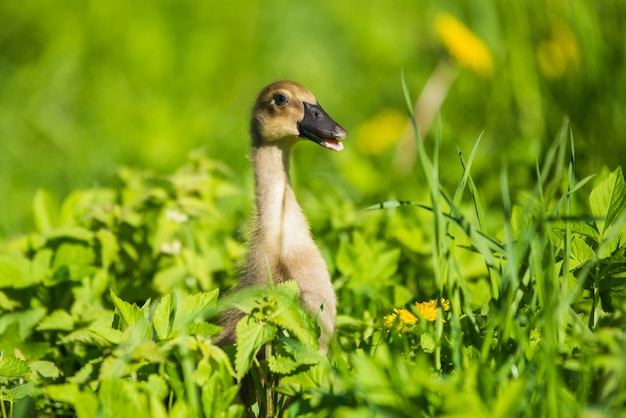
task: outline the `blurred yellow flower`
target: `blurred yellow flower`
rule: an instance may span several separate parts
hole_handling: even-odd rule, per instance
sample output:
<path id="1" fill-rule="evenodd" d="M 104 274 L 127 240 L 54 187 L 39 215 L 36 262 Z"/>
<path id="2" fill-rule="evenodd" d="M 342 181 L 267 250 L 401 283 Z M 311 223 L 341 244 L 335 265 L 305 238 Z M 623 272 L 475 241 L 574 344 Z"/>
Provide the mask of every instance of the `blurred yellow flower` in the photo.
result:
<path id="1" fill-rule="evenodd" d="M 547 78 L 556 79 L 564 77 L 569 70 L 578 68 L 580 60 L 580 56 L 577 41 L 575 36 L 566 24 L 559 23 L 552 26 L 550 37 L 540 42 L 536 52 L 539 69 L 542 74 Z"/>
<path id="2" fill-rule="evenodd" d="M 492 55 L 489 49 L 482 39 L 477 36 L 451 14 L 443 13 L 437 16 L 435 22 L 435 26 L 437 34 L 451 56 L 455 59 L 459 66 L 465 67 L 470 69 L 481 76 L 488 77 L 493 73 L 493 60 Z"/>
<path id="3" fill-rule="evenodd" d="M 384 318 L 384 324 L 385 328 L 390 329 L 397 319 L 398 323 L 397 330 L 404 332 L 409 332 L 407 325 L 413 325 L 418 321 L 418 317 L 416 316 L 408 310 L 403 308 L 399 309 L 395 308 L 393 314 L 387 315 Z"/>
<path id="4" fill-rule="evenodd" d="M 357 146 L 362 152 L 372 155 L 378 154 L 392 146 L 398 141 L 408 120 L 406 114 L 394 109 L 388 109 L 383 111 L 370 120 L 364 123 L 357 129 L 355 137 Z"/>
<path id="5" fill-rule="evenodd" d="M 419 318 L 409 310 L 404 308 L 395 308 L 393 313 L 384 317 L 384 324 L 385 328 L 390 329 L 397 322 L 397 330 L 405 333 L 410 331 L 408 325 L 412 325 L 418 322 Z M 421 314 L 427 321 L 435 321 L 437 317 L 437 308 L 438 304 L 436 300 L 431 300 L 426 302 L 415 302 L 414 305 L 415 310 Z M 441 299 L 440 302 L 443 311 L 450 311 L 450 302 L 445 299 Z"/>

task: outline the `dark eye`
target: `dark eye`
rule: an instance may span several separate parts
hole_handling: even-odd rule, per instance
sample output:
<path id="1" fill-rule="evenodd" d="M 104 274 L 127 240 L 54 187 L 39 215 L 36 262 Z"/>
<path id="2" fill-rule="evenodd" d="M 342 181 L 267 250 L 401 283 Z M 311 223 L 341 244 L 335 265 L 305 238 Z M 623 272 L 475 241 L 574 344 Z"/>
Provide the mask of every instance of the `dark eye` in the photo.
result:
<path id="1" fill-rule="evenodd" d="M 283 106 L 288 103 L 288 99 L 285 95 L 281 93 L 278 93 L 274 95 L 274 102 L 279 106 Z"/>

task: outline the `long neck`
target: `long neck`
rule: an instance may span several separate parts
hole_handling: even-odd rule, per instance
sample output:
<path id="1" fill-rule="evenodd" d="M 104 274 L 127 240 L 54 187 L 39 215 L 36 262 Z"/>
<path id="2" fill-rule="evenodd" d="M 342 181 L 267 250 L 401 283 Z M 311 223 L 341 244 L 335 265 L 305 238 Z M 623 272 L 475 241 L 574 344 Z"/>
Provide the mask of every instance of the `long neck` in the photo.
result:
<path id="1" fill-rule="evenodd" d="M 256 212 L 255 237 L 258 243 L 265 243 L 260 248 L 272 249 L 275 255 L 282 254 L 291 247 L 306 242 L 312 242 L 306 220 L 297 202 L 290 183 L 289 170 L 289 162 L 291 146 L 262 145 L 264 146 L 253 146 L 252 159 L 255 178 Z"/>

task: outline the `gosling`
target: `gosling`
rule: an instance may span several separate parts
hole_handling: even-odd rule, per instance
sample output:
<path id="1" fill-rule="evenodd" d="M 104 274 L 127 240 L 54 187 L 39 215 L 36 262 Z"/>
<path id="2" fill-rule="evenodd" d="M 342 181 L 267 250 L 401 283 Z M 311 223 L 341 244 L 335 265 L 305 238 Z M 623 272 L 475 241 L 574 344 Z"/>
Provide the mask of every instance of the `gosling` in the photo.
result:
<path id="1" fill-rule="evenodd" d="M 347 132 L 324 111 L 310 91 L 300 84 L 289 81 L 279 81 L 266 86 L 259 95 L 253 109 L 250 128 L 252 149 L 251 156 L 254 175 L 256 212 L 248 251 L 238 288 L 259 285 L 269 285 L 270 277 L 275 284 L 295 279 L 299 287 L 302 306 L 310 314 L 318 319 L 321 331 L 319 339 L 320 351 L 326 353 L 330 339 L 334 331 L 337 301 L 326 264 L 310 233 L 307 221 L 297 201 L 290 182 L 289 169 L 290 154 L 294 145 L 301 140 L 310 140 L 330 150 L 341 151 L 344 145 L 339 141 L 347 137 Z M 235 343 L 237 322 L 244 316 L 241 312 L 229 311 L 222 319 L 223 330 L 218 337 L 218 344 L 225 345 Z"/>

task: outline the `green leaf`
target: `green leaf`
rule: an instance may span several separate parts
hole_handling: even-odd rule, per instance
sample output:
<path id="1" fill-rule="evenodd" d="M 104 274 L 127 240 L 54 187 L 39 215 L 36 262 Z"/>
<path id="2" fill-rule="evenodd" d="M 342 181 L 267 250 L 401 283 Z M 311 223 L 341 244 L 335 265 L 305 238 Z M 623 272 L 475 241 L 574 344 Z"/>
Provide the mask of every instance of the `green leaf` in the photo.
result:
<path id="1" fill-rule="evenodd" d="M 59 330 L 70 331 L 74 329 L 74 319 L 67 311 L 61 310 L 56 310 L 47 316 L 37 325 L 36 330 L 40 331 L 49 330 Z"/>
<path id="2" fill-rule="evenodd" d="M 63 226 L 51 230 L 44 234 L 44 238 L 45 238 L 49 241 L 59 239 L 82 241 L 88 243 L 92 241 L 94 233 L 88 229 L 78 226 Z"/>
<path id="3" fill-rule="evenodd" d="M 115 311 L 120 319 L 117 329 L 124 331 L 128 327 L 134 325 L 140 318 L 144 317 L 144 311 L 135 304 L 131 304 L 122 300 L 110 289 L 110 295 L 112 300 L 115 307 Z"/>
<path id="4" fill-rule="evenodd" d="M 299 289 L 295 281 L 290 281 L 279 284 L 271 293 L 277 300 L 277 310 L 266 319 L 272 322 L 293 334 L 296 338 L 307 346 L 316 346 L 317 337 L 313 331 L 315 330 L 307 319 L 310 318 L 301 308 L 299 302 Z"/>
<path id="5" fill-rule="evenodd" d="M 61 371 L 53 362 L 49 361 L 38 360 L 30 363 L 30 367 L 33 372 L 42 377 L 47 378 L 55 379 L 61 375 Z"/>
<path id="6" fill-rule="evenodd" d="M 12 311 L 16 308 L 20 307 L 21 306 L 20 302 L 10 299 L 4 292 L 0 291 L 0 309 L 6 311 Z"/>
<path id="7" fill-rule="evenodd" d="M 289 375 L 296 371 L 300 371 L 304 368 L 318 364 L 324 360 L 324 356 L 321 355 L 317 349 L 312 349 L 291 339 L 283 338 L 280 343 L 275 346 L 273 356 L 268 359 L 268 365 L 271 371 L 283 375 Z"/>
<path id="8" fill-rule="evenodd" d="M 33 382 L 28 382 L 28 383 L 14 387 L 14 388 L 2 390 L 3 395 L 5 400 L 11 402 L 16 401 L 30 395 L 33 391 L 35 387 Z"/>
<path id="9" fill-rule="evenodd" d="M 155 342 L 151 340 L 142 340 L 132 351 L 132 360 L 145 360 L 151 363 L 164 363 L 166 360 L 165 356 L 160 352 L 159 348 Z"/>
<path id="10" fill-rule="evenodd" d="M 46 248 L 37 252 L 34 257 L 31 264 L 31 268 L 32 280 L 36 283 L 40 283 L 47 277 L 51 276 L 52 273 L 51 266 L 54 253 L 51 249 Z"/>
<path id="11" fill-rule="evenodd" d="M 50 343 L 46 342 L 34 342 L 30 339 L 22 338 L 21 326 L 18 321 L 11 321 L 0 333 L 0 354 L 4 351 L 5 355 L 18 351 L 27 359 L 40 359 L 50 354 Z M 0 323 L 6 316 L 0 318 Z"/>
<path id="12" fill-rule="evenodd" d="M 6 355 L 3 355 L 0 359 L 0 376 L 4 377 L 15 378 L 20 377 L 26 374 L 30 371 L 29 365 L 24 361 L 20 359 Z"/>
<path id="13" fill-rule="evenodd" d="M 611 173 L 594 188 L 591 193 L 589 199 L 591 209 L 594 216 L 605 218 L 604 221 L 597 221 L 598 228 L 603 236 L 618 216 L 623 212 L 626 207 L 626 183 L 622 172 L 622 168 L 619 167 Z"/>
<path id="14" fill-rule="evenodd" d="M 26 257 L 18 256 L 12 256 L 0 254 L 0 288 L 12 287 L 21 288 L 27 287 L 37 282 L 36 281 L 31 274 L 31 263 Z"/>
<path id="15" fill-rule="evenodd" d="M 571 270 L 575 269 L 583 264 L 588 261 L 593 259 L 595 255 L 594 251 L 586 242 L 584 238 L 578 235 L 572 236 L 571 247 L 571 251 L 570 258 L 571 262 L 570 267 Z"/>
<path id="16" fill-rule="evenodd" d="M 143 382 L 142 381 L 145 392 L 155 396 L 161 400 L 165 399 L 169 393 L 169 389 L 166 380 L 160 375 L 154 373 L 149 375 L 147 381 Z"/>
<path id="17" fill-rule="evenodd" d="M 137 418 L 144 417 L 150 417 L 150 412 L 147 401 L 147 397 L 139 389 L 139 385 L 131 381 L 111 376 L 100 380 L 100 386 L 98 396 L 105 415 L 112 417 L 118 415 L 123 411 L 123 415 Z"/>
<path id="18" fill-rule="evenodd" d="M 237 344 L 235 358 L 235 369 L 237 373 L 237 379 L 240 380 L 244 377 L 250 368 L 255 357 L 262 346 L 273 339 L 276 335 L 277 329 L 270 324 L 264 324 L 249 316 L 245 316 L 238 324 L 236 329 L 237 339 Z"/>
<path id="19" fill-rule="evenodd" d="M 13 312 L 0 317 L 0 334 L 3 333 L 8 326 L 13 323 L 17 323 L 19 326 L 19 336 L 22 341 L 26 340 L 31 334 L 36 326 L 46 314 L 46 309 L 40 307 L 18 312 Z"/>
<path id="20" fill-rule="evenodd" d="M 84 344 L 100 346 L 101 347 L 108 347 L 119 344 L 123 339 L 123 335 L 121 331 L 116 329 L 95 325 L 93 325 L 88 328 L 79 329 L 63 337 L 59 341 L 60 344 L 65 344 L 69 343 L 80 342 Z"/>
<path id="21" fill-rule="evenodd" d="M 176 313 L 175 322 L 175 329 L 181 326 L 185 326 L 192 323 L 196 320 L 203 317 L 209 308 L 215 305 L 219 293 L 219 289 L 208 292 L 202 292 L 186 296 L 182 301 L 182 303 Z"/>
<path id="22" fill-rule="evenodd" d="M 429 353 L 431 353 L 435 351 L 436 347 L 436 343 L 432 335 L 427 332 L 424 332 L 420 334 L 420 345 L 424 352 Z"/>
<path id="23" fill-rule="evenodd" d="M 194 323 L 189 326 L 187 332 L 191 335 L 206 336 L 210 336 L 217 335 L 221 331 L 221 327 L 217 325 L 206 322 L 202 322 L 198 323 Z"/>
<path id="24" fill-rule="evenodd" d="M 69 404 L 73 406 L 76 412 L 77 418 L 92 418 L 97 416 L 98 406 L 98 401 L 95 395 L 88 389 L 84 391 L 80 391 L 77 384 L 71 383 L 72 384 L 52 385 L 46 386 L 45 390 L 50 398 L 58 402 L 61 402 Z"/>
<path id="25" fill-rule="evenodd" d="M 102 263 L 103 268 L 107 269 L 115 262 L 119 260 L 119 254 L 120 248 L 116 236 L 110 231 L 105 229 L 101 229 L 95 234 L 101 246 L 101 251 L 100 251 Z"/>
<path id="26" fill-rule="evenodd" d="M 121 344 L 123 337 L 123 333 L 119 330 L 109 327 L 95 324 L 88 327 L 87 331 L 91 332 L 92 334 L 105 340 L 112 344 Z"/>
<path id="27" fill-rule="evenodd" d="M 160 340 L 164 340 L 169 336 L 173 323 L 171 314 L 172 312 L 172 294 L 167 294 L 161 298 L 155 309 L 153 319 L 153 323 L 157 336 Z"/>
<path id="28" fill-rule="evenodd" d="M 56 252 L 54 257 L 53 268 L 57 269 L 62 266 L 86 265 L 90 265 L 94 263 L 96 257 L 93 248 L 86 245 L 66 242 L 60 245 Z"/>
<path id="29" fill-rule="evenodd" d="M 76 371 L 74 375 L 68 378 L 68 382 L 83 384 L 90 380 L 94 379 L 96 376 L 94 364 L 97 364 L 98 368 L 102 361 L 102 357 L 94 359 L 89 362 L 83 366 L 77 371 Z"/>

